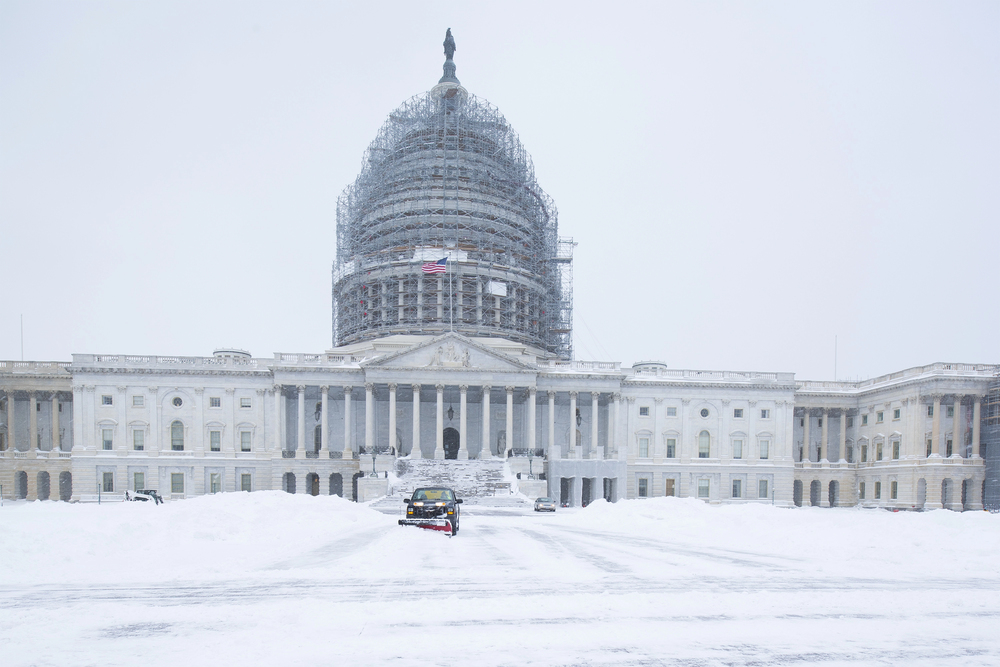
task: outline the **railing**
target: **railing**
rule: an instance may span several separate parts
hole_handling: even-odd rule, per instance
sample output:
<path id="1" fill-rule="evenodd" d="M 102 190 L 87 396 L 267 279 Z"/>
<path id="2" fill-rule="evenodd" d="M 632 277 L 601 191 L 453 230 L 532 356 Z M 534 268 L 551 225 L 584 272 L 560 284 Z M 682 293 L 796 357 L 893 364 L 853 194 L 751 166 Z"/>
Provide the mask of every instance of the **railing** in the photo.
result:
<path id="1" fill-rule="evenodd" d="M 545 450 L 541 448 L 532 449 L 528 448 L 513 448 L 511 451 L 511 457 L 525 457 L 544 458 L 545 454 Z"/>
<path id="2" fill-rule="evenodd" d="M 257 359 L 229 356 L 194 357 L 182 356 L 124 355 L 103 355 L 73 354 L 73 365 L 84 366 L 103 366 L 145 368 L 170 367 L 207 368 L 215 369 L 223 367 L 253 370 L 264 366 Z"/>
<path id="3" fill-rule="evenodd" d="M 853 391 L 908 378 L 931 374 L 956 374 L 966 376 L 990 377 L 1000 372 L 1000 365 L 984 364 L 966 364 L 944 363 L 939 362 L 933 364 L 911 368 L 860 381 L 803 381 L 797 382 L 797 389 L 811 391 Z"/>
<path id="4" fill-rule="evenodd" d="M 679 379 L 698 381 L 776 382 L 780 381 L 791 382 L 794 377 L 794 373 L 753 372 L 731 371 L 707 371 L 663 368 L 659 367 L 656 368 L 644 368 L 634 369 L 632 373 L 633 377 L 644 378 L 656 378 Z"/>
<path id="5" fill-rule="evenodd" d="M 282 450 L 282 458 L 285 459 L 294 459 L 296 454 L 295 450 Z"/>
<path id="6" fill-rule="evenodd" d="M 66 369 L 67 363 L 53 362 L 23 361 L 0 361 L 0 372 L 15 373 L 50 373 L 69 374 Z"/>
<path id="7" fill-rule="evenodd" d="M 329 458 L 334 459 L 342 459 L 343 457 L 343 452 L 341 451 L 329 451 Z"/>
<path id="8" fill-rule="evenodd" d="M 319 453 L 318 451 L 314 451 L 306 450 L 305 455 L 306 459 L 315 459 L 319 458 Z"/>
<path id="9" fill-rule="evenodd" d="M 366 359 L 368 357 L 355 355 L 329 354 L 285 353 L 277 353 L 275 356 L 275 361 L 280 364 L 330 367 L 335 367 L 355 365 Z"/>

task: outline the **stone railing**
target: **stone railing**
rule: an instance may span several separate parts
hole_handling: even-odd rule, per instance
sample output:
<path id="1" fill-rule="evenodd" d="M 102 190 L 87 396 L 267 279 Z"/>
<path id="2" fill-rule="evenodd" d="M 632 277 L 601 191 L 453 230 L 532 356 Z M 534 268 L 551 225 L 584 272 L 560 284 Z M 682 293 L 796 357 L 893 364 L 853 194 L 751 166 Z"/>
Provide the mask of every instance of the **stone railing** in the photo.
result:
<path id="1" fill-rule="evenodd" d="M 616 373 L 621 373 L 621 366 L 620 362 L 585 361 L 577 360 L 568 361 L 552 360 L 544 360 L 537 363 L 538 367 L 543 370 L 550 370 L 564 372 Z"/>
<path id="2" fill-rule="evenodd" d="M 545 455 L 545 450 L 541 448 L 532 449 L 526 448 L 512 448 L 510 455 L 514 457 L 526 457 L 543 458 Z"/>
<path id="3" fill-rule="evenodd" d="M 88 366 L 122 368 L 177 369 L 196 369 L 215 370 L 225 368 L 248 370 L 264 369 L 265 365 L 256 359 L 228 356 L 195 357 L 183 356 L 125 355 L 105 355 L 73 354 L 73 366 Z"/>
<path id="4" fill-rule="evenodd" d="M 852 392 L 898 381 L 928 375 L 946 375 L 968 377 L 991 377 L 1000 373 L 1000 365 L 984 364 L 960 364 L 939 362 L 930 365 L 915 367 L 865 380 L 855 381 L 800 381 L 796 383 L 797 390 L 831 392 Z"/>
<path id="5" fill-rule="evenodd" d="M 296 450 L 282 450 L 282 459 L 294 459 L 296 454 Z"/>
<path id="6" fill-rule="evenodd" d="M 363 356 L 326 353 L 322 354 L 300 353 L 275 353 L 275 364 L 286 365 L 320 367 L 339 367 L 356 365 L 368 357 Z"/>
<path id="7" fill-rule="evenodd" d="M 48 374 L 68 374 L 66 367 L 70 364 L 58 362 L 20 361 L 0 361 L 0 373 Z"/>
<path id="8" fill-rule="evenodd" d="M 794 373 L 756 372 L 730 371 L 708 371 L 656 367 L 633 369 L 632 377 L 638 379 L 653 379 L 657 378 L 686 380 L 697 382 L 749 382 L 756 383 L 791 382 L 794 378 Z"/>

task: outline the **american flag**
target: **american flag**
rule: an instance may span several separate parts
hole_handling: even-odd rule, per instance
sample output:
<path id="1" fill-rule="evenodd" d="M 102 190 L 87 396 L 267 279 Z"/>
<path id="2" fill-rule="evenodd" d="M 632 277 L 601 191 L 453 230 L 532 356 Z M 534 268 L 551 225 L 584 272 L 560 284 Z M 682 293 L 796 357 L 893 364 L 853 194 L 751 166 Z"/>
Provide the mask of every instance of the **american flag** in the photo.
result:
<path id="1" fill-rule="evenodd" d="M 447 269 L 446 264 L 448 258 L 443 258 L 435 262 L 424 263 L 422 266 L 422 272 L 430 274 L 445 273 Z"/>

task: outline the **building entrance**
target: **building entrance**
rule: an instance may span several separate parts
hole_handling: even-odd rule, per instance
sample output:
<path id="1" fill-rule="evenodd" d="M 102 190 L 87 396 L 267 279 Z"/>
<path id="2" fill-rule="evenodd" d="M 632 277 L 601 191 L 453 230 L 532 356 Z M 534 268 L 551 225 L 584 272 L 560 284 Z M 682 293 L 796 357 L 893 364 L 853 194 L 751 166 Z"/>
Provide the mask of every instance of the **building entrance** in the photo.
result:
<path id="1" fill-rule="evenodd" d="M 443 435 L 443 444 L 445 459 L 457 459 L 460 445 L 460 434 L 455 428 L 444 428 Z"/>

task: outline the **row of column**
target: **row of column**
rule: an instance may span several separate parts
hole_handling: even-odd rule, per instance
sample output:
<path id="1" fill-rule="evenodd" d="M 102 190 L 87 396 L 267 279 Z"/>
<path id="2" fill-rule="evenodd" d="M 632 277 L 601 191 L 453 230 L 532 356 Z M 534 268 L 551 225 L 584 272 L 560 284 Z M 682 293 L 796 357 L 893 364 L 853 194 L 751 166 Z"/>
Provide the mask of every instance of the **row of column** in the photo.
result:
<path id="1" fill-rule="evenodd" d="M 38 433 L 38 402 L 37 391 L 27 391 L 29 402 L 29 436 L 28 451 L 40 451 Z M 5 449 L 16 450 L 15 399 L 15 391 L 5 391 L 7 433 L 4 444 Z M 59 401 L 59 392 L 45 392 L 51 402 L 51 450 L 56 451 L 60 450 Z"/>
<path id="2" fill-rule="evenodd" d="M 436 384 L 435 441 L 434 458 L 444 458 L 444 384 Z M 375 429 L 374 383 L 365 383 L 365 449 L 369 452 L 376 446 L 374 433 Z M 491 385 L 482 385 L 482 448 L 480 456 L 491 456 L 490 431 Z M 467 398 L 469 385 L 459 385 L 460 397 L 459 442 L 458 459 L 468 459 L 467 436 Z M 305 385 L 297 385 L 297 456 L 304 456 L 306 439 L 305 414 Z M 344 446 L 343 455 L 346 459 L 353 454 L 351 447 L 352 435 L 351 405 L 354 386 L 344 386 Z M 329 385 L 321 385 L 320 389 L 321 399 L 321 435 L 320 458 L 327 456 L 329 451 L 328 417 Z M 536 387 L 528 387 L 527 413 L 527 449 L 535 451 L 536 447 Z M 413 394 L 412 451 L 420 451 L 420 408 L 422 385 L 415 384 L 411 387 Z M 393 446 L 392 437 L 396 432 L 396 406 L 398 383 L 388 383 L 389 415 L 387 452 Z M 505 386 L 506 397 L 505 428 L 513 448 L 515 386 Z M 556 391 L 548 390 L 548 450 L 550 457 L 555 450 L 555 405 Z M 591 392 L 591 451 L 597 451 L 599 439 L 598 412 L 600 392 Z M 615 393 L 609 428 L 610 440 L 615 441 L 615 426 L 618 422 L 620 395 Z M 574 434 L 579 391 L 570 391 L 569 420 Z M 575 456 L 575 437 L 571 437 L 568 445 L 570 458 Z M 276 391 L 276 414 L 280 414 L 282 391 Z"/>

